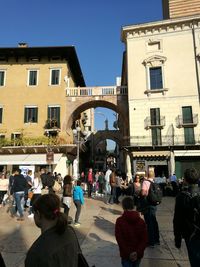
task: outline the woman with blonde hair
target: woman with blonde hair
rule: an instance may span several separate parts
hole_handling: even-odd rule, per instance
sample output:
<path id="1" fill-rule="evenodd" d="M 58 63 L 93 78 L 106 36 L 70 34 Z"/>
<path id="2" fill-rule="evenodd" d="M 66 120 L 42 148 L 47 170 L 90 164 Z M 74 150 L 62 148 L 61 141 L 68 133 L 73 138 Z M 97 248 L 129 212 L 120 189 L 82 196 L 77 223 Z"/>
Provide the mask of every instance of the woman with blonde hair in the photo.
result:
<path id="1" fill-rule="evenodd" d="M 36 172 L 35 172 L 34 176 L 33 185 L 30 191 L 32 192 L 32 194 L 30 202 L 30 211 L 28 216 L 29 218 L 33 218 L 34 216 L 33 211 L 32 213 L 32 208 L 33 204 L 41 195 L 41 191 L 43 186 L 42 183 L 40 176 L 40 174 Z"/>

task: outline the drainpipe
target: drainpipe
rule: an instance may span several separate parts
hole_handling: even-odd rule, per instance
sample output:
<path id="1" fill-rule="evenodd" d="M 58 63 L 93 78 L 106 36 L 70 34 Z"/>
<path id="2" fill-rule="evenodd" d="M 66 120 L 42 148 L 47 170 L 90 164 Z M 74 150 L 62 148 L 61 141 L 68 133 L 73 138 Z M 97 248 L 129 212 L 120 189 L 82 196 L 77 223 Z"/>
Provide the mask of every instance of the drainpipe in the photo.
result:
<path id="1" fill-rule="evenodd" d="M 192 28 L 193 44 L 194 50 L 195 66 L 196 71 L 197 83 L 198 93 L 199 101 L 199 105 L 200 103 L 200 83 L 199 78 L 198 67 L 197 58 L 197 54 L 196 50 L 197 50 L 196 44 L 195 31 L 194 24 L 194 20 L 192 23 Z"/>

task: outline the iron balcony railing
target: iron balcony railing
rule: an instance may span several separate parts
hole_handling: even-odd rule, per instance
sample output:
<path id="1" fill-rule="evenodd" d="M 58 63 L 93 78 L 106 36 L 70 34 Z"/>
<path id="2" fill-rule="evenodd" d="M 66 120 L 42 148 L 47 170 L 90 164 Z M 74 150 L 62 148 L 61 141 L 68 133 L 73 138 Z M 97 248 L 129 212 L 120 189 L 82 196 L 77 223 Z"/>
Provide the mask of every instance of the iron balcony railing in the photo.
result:
<path id="1" fill-rule="evenodd" d="M 176 118 L 176 126 L 177 128 L 188 127 L 193 127 L 197 126 L 198 122 L 198 114 L 193 114 L 191 119 L 184 119 L 182 115 L 178 115 Z"/>
<path id="2" fill-rule="evenodd" d="M 192 136 L 184 135 L 173 135 L 175 136 L 169 135 L 164 135 L 159 138 L 153 138 L 150 136 L 130 136 L 130 145 L 133 146 L 175 146 L 196 145 L 200 145 L 200 135 L 190 135 Z"/>
<path id="3" fill-rule="evenodd" d="M 160 120 L 156 123 L 152 123 L 151 118 L 152 117 L 146 117 L 146 119 L 144 121 L 144 127 L 145 129 L 156 128 L 156 127 L 159 128 L 163 128 L 165 125 L 165 116 L 160 116 Z"/>
<path id="4" fill-rule="evenodd" d="M 66 96 L 71 97 L 77 97 L 92 96 L 111 95 L 126 95 L 128 94 L 128 90 L 127 86 L 103 86 L 99 87 L 82 87 L 66 88 Z"/>

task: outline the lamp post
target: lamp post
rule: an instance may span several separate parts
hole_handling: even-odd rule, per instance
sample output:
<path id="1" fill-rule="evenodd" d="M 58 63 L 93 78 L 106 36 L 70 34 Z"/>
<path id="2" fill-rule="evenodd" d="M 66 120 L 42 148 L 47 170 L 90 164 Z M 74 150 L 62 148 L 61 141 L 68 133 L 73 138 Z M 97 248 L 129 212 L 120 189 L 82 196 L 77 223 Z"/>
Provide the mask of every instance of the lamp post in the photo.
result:
<path id="1" fill-rule="evenodd" d="M 74 130 L 73 128 L 73 132 L 74 136 L 78 139 L 76 139 L 77 147 L 77 156 L 76 161 L 74 165 L 75 174 L 74 176 L 76 177 L 73 177 L 77 180 L 80 177 L 79 168 L 80 151 L 80 133 L 81 129 L 78 125 Z"/>

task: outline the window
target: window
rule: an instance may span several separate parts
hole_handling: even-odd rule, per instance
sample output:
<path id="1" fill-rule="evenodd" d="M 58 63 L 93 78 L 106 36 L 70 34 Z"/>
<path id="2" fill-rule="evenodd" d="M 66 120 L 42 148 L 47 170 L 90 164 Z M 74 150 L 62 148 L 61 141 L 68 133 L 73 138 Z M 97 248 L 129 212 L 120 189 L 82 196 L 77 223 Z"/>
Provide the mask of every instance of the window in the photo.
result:
<path id="1" fill-rule="evenodd" d="M 161 89 L 163 88 L 162 73 L 162 68 L 160 67 L 154 67 L 156 68 L 151 68 L 149 69 L 150 73 L 150 88 L 151 90 L 156 89 Z"/>
<path id="2" fill-rule="evenodd" d="M 167 90 L 168 92 L 168 90 L 165 85 L 164 78 L 164 64 L 166 60 L 166 57 L 155 55 L 144 60 L 143 63 L 146 69 L 147 87 L 145 91 L 143 92 L 149 96 L 152 94 L 150 93 L 161 93 L 164 95 Z"/>
<path id="3" fill-rule="evenodd" d="M 59 85 L 60 83 L 60 69 L 51 69 L 50 82 L 51 85 Z"/>
<path id="4" fill-rule="evenodd" d="M 161 124 L 160 117 L 160 109 L 158 108 L 154 108 L 150 109 L 150 116 L 151 122 L 151 126 L 156 126 L 151 129 L 152 135 L 152 145 L 162 145 L 161 131 L 160 124 Z"/>
<path id="5" fill-rule="evenodd" d="M 2 125 L 3 113 L 3 109 L 4 108 L 0 107 L 0 122 Z"/>
<path id="6" fill-rule="evenodd" d="M 194 128 L 192 127 L 186 127 L 185 126 L 184 131 L 185 144 L 192 145 L 190 144 L 195 144 L 194 132 Z"/>
<path id="7" fill-rule="evenodd" d="M 37 123 L 38 121 L 38 107 L 25 107 L 24 119 L 24 123 Z"/>
<path id="8" fill-rule="evenodd" d="M 186 106 L 188 107 L 182 107 L 182 111 L 183 121 L 184 124 L 190 123 L 194 123 L 193 122 L 192 107 L 190 106 Z"/>
<path id="9" fill-rule="evenodd" d="M 155 127 L 157 128 L 153 128 L 151 129 L 152 133 L 152 145 L 162 145 L 161 130 L 162 129 Z"/>
<path id="10" fill-rule="evenodd" d="M 28 74 L 29 72 L 28 79 L 28 85 L 31 86 L 36 86 L 38 83 L 38 71 L 36 70 L 29 70 Z"/>
<path id="11" fill-rule="evenodd" d="M 0 86 L 5 86 L 5 71 L 4 70 L 0 70 Z"/>
<path id="12" fill-rule="evenodd" d="M 156 125 L 154 126 L 158 125 L 156 126 L 160 125 L 160 108 L 152 108 L 154 109 L 150 109 L 151 124 L 152 125 Z"/>
<path id="13" fill-rule="evenodd" d="M 60 128 L 60 107 L 58 106 L 49 106 L 48 109 L 48 121 L 50 128 L 56 127 Z"/>

